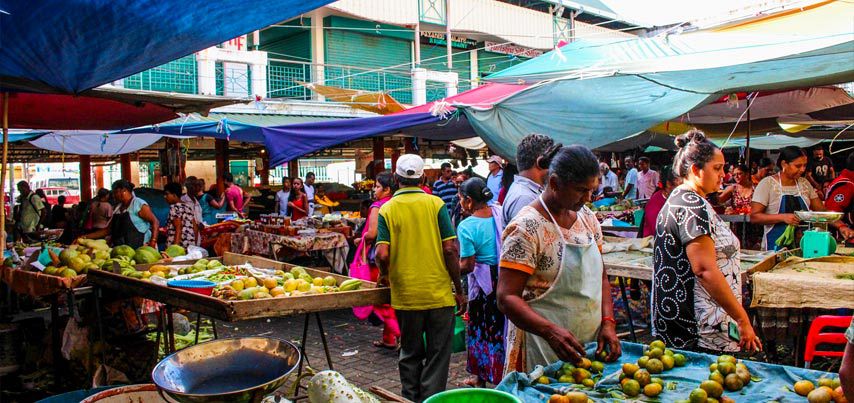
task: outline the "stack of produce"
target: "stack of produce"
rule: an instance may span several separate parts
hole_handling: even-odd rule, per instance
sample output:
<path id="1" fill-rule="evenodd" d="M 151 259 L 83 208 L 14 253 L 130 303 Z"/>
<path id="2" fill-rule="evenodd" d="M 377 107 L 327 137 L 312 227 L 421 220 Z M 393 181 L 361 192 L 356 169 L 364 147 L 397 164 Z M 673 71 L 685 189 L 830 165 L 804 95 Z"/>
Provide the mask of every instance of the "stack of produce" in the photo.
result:
<path id="1" fill-rule="evenodd" d="M 666 386 L 663 379 L 651 376 L 661 374 L 675 367 L 683 367 L 688 360 L 683 354 L 675 353 L 666 347 L 665 343 L 659 339 L 650 343 L 643 356 L 638 359 L 636 364 L 628 363 L 623 364 L 620 376 L 620 385 L 623 393 L 630 397 L 635 397 L 642 394 L 648 397 L 657 397 Z"/>
<path id="2" fill-rule="evenodd" d="M 822 377 L 817 380 L 818 387 L 811 381 L 806 379 L 796 382 L 793 386 L 792 391 L 798 395 L 806 397 L 809 403 L 828 403 L 832 401 L 836 403 L 848 403 L 843 393 L 839 378 L 830 378 Z"/>
<path id="3" fill-rule="evenodd" d="M 276 271 L 273 276 L 262 277 L 252 275 L 236 279 L 215 289 L 212 295 L 218 298 L 229 300 L 243 300 L 286 297 L 293 296 L 309 295 L 358 290 L 362 284 L 361 280 L 355 279 L 350 279 L 343 281 L 339 284 L 336 278 L 332 276 L 318 277 L 312 277 L 303 267 L 294 267 L 288 272 Z"/>

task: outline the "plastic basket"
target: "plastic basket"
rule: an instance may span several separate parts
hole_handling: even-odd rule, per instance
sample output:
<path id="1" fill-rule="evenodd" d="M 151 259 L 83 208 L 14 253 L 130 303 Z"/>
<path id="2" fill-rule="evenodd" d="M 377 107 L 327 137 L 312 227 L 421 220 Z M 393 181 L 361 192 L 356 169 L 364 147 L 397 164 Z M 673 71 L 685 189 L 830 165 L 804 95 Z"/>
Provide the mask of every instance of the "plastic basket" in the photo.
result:
<path id="1" fill-rule="evenodd" d="M 172 280 L 166 283 L 169 287 L 185 289 L 185 290 L 196 293 L 209 296 L 211 295 L 216 283 L 206 280 Z"/>
<path id="2" fill-rule="evenodd" d="M 463 403 L 522 403 L 522 400 L 508 393 L 491 389 L 469 388 L 463 389 L 455 389 L 439 393 L 426 399 L 424 403 L 454 403 L 458 402 Z"/>
<path id="3" fill-rule="evenodd" d="M 455 316 L 455 320 L 454 333 L 452 339 L 452 352 L 455 353 L 459 352 L 466 351 L 467 348 L 466 343 L 466 324 L 464 320 L 459 316 Z M 423 339 L 426 347 L 426 335 L 423 335 Z"/>

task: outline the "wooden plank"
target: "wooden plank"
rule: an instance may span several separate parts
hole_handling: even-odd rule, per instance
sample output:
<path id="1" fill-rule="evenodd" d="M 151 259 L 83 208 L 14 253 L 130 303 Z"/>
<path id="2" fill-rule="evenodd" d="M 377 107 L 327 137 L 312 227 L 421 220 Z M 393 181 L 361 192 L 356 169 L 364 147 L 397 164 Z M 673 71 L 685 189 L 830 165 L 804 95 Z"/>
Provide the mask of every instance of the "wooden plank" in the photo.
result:
<path id="1" fill-rule="evenodd" d="M 390 302 L 390 288 L 370 288 L 360 290 L 287 297 L 240 301 L 228 301 L 231 305 L 232 312 L 229 320 L 241 320 L 292 315 L 348 308 L 358 306 L 384 304 Z"/>
<path id="2" fill-rule="evenodd" d="M 176 288 L 171 288 L 105 271 L 99 271 L 91 280 L 94 284 L 130 295 L 143 297 L 218 319 L 228 321 L 284 316 L 369 305 L 390 303 L 390 288 L 377 288 L 375 283 L 362 280 L 361 290 L 254 300 L 224 300 L 191 292 Z M 249 262 L 255 267 L 286 271 L 296 266 L 255 256 L 227 253 L 221 258 L 225 265 L 238 265 Z M 339 282 L 352 278 L 316 269 L 305 268 L 307 273 L 315 277 L 332 276 Z M 166 265 L 183 265 L 192 264 L 192 260 L 185 262 L 171 262 Z M 137 269 L 144 269 L 152 265 L 139 265 Z"/>
<path id="3" fill-rule="evenodd" d="M 368 390 L 373 394 L 382 399 L 382 401 L 394 402 L 403 403 L 412 403 L 412 401 L 395 394 L 381 387 L 377 386 L 373 386 Z"/>
<path id="4" fill-rule="evenodd" d="M 226 301 L 177 288 L 172 288 L 106 271 L 91 271 L 89 275 L 89 281 L 96 285 L 117 291 L 128 296 L 139 296 L 211 317 L 222 320 L 231 320 L 230 304 Z"/>
<path id="5" fill-rule="evenodd" d="M 605 270 L 609 276 L 622 277 L 651 281 L 653 276 L 653 271 L 651 267 L 609 264 L 605 264 Z"/>

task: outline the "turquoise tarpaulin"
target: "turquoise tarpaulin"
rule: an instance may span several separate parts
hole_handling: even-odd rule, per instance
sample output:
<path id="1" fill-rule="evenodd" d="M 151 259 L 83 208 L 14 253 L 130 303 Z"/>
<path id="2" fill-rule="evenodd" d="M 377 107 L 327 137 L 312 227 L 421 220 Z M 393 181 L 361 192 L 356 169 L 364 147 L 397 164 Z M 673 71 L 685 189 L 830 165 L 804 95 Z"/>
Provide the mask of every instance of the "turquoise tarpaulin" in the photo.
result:
<path id="1" fill-rule="evenodd" d="M 489 82 L 526 84 L 531 86 L 488 107 L 466 106 L 460 107 L 478 134 L 492 150 L 506 157 L 514 155 L 519 139 L 530 133 L 546 134 L 565 144 L 580 144 L 595 148 L 632 136 L 658 124 L 675 118 L 718 99 L 724 94 L 747 91 L 774 91 L 834 84 L 854 81 L 854 37 L 851 33 L 850 18 L 844 18 L 854 7 L 843 1 L 808 10 L 796 15 L 728 30 L 711 30 L 682 33 L 669 31 L 656 36 L 608 39 L 582 38 L 543 55 L 486 77 Z"/>
<path id="2" fill-rule="evenodd" d="M 732 398 L 738 402 L 784 402 L 805 401 L 805 398 L 794 393 L 791 389 L 794 382 L 805 379 L 815 382 L 822 376 L 835 378 L 839 375 L 807 369 L 749 361 L 743 361 L 757 380 L 750 383 L 738 392 L 725 392 L 724 395 Z M 665 388 L 657 401 L 668 402 L 688 398 L 690 391 L 698 387 L 700 382 L 708 378 L 710 364 L 716 361 L 716 357 L 711 355 L 684 351 L 674 349 L 674 352 L 683 353 L 688 359 L 686 366 L 674 368 L 661 374 L 652 376 L 662 378 L 666 385 L 672 381 L 675 391 Z M 594 390 L 586 389 L 578 385 L 572 385 L 578 390 L 585 391 L 592 400 L 599 402 L 624 401 L 625 397 L 619 390 L 619 376 L 623 363 L 635 363 L 643 353 L 645 346 L 640 344 L 625 342 L 621 342 L 623 354 L 617 362 L 606 364 L 603 377 L 598 380 Z M 526 402 L 546 402 L 553 393 L 565 393 L 571 385 L 557 383 L 553 376 L 563 362 L 555 362 L 544 368 L 546 376 L 550 376 L 551 383 L 547 385 L 539 384 L 532 386 L 528 374 L 516 372 L 508 374 L 496 388 L 514 395 Z M 589 343 L 587 347 L 588 356 L 592 356 L 596 347 L 595 343 Z M 654 400 L 640 396 L 638 400 Z"/>

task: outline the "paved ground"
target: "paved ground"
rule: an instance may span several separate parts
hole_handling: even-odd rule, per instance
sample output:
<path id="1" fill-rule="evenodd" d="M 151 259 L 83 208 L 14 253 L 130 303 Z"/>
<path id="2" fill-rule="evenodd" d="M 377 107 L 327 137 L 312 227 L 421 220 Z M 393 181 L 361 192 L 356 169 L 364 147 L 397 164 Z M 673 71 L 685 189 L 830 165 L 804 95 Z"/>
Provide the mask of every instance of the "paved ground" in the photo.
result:
<path id="1" fill-rule="evenodd" d="M 375 386 L 382 387 L 394 393 L 400 394 L 400 384 L 397 362 L 398 352 L 373 346 L 372 341 L 381 338 L 382 327 L 359 321 L 353 316 L 350 309 L 320 313 L 327 338 L 334 369 L 342 374 L 352 383 L 365 389 Z M 220 336 L 242 336 L 259 335 L 280 338 L 298 343 L 302 336 L 304 317 L 289 317 L 230 323 L 218 322 L 217 327 Z M 309 326 L 307 348 L 308 360 L 312 368 L 321 370 L 328 368 L 316 322 L 313 318 Z M 465 353 L 455 353 L 452 357 L 448 385 L 448 389 L 463 387 L 462 382 L 469 376 L 465 370 Z"/>

